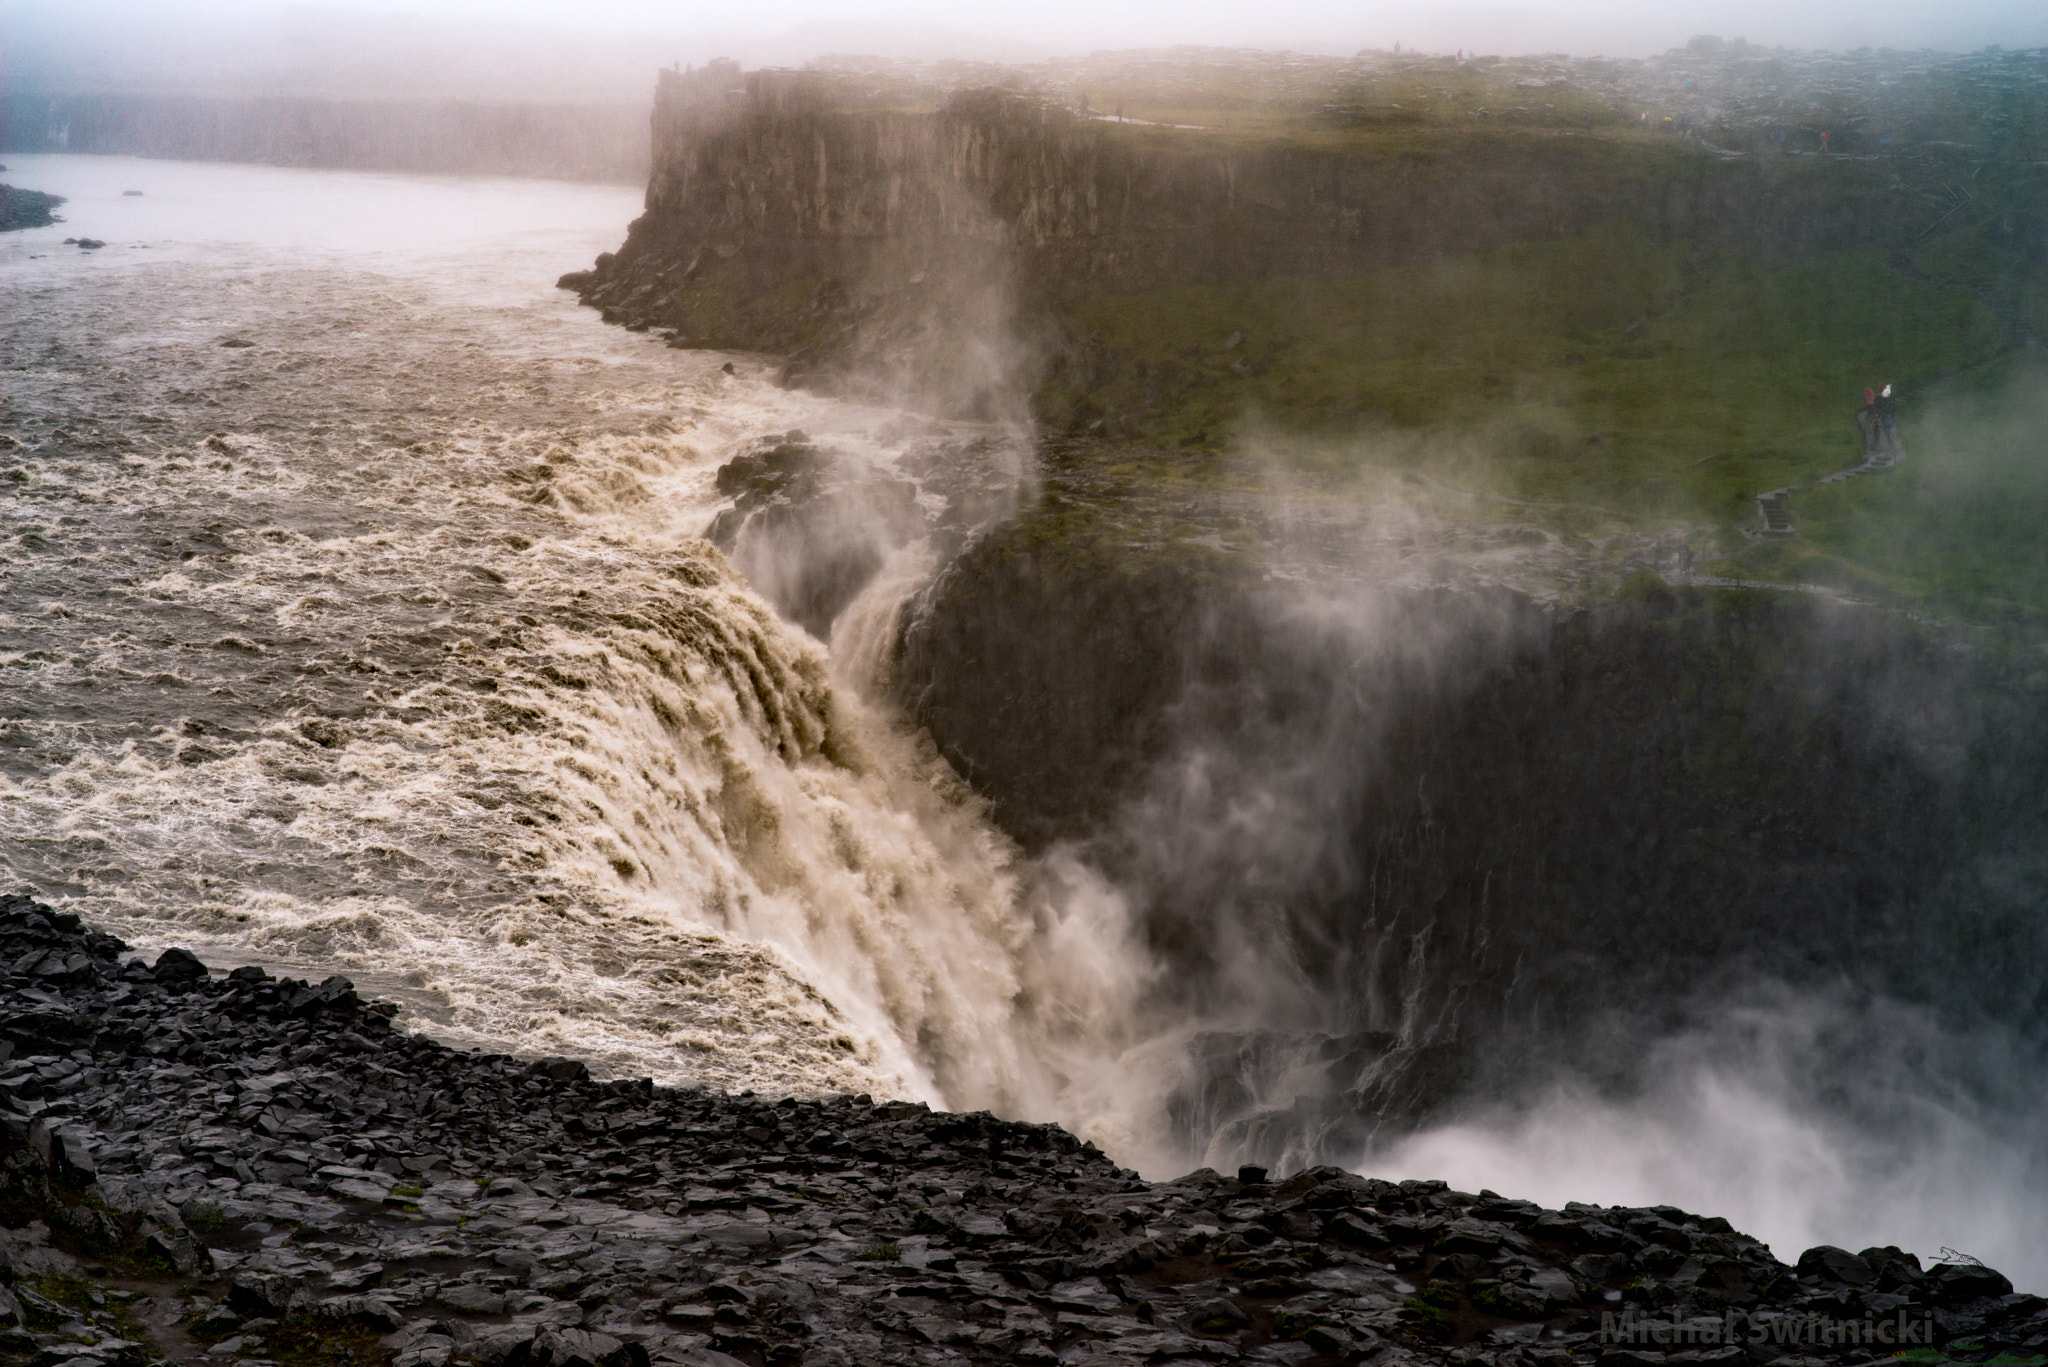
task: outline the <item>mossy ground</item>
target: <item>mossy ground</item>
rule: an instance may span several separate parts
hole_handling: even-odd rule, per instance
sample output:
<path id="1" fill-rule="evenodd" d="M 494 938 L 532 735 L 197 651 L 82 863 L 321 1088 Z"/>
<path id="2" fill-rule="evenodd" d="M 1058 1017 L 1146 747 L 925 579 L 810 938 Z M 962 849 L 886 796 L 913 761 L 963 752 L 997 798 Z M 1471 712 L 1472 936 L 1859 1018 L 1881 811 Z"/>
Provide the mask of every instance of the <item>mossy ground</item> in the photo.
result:
<path id="1" fill-rule="evenodd" d="M 1801 534 L 1790 541 L 1750 548 L 1724 562 L 1725 571 L 1747 578 L 1808 581 L 1906 598 L 1938 612 L 1998 620 L 2039 620 L 2048 610 L 2048 402 L 2048 354 L 2032 346 L 1934 387 L 1903 423 L 1909 457 L 1885 474 L 1800 491 L 1789 502 Z"/>
<path id="2" fill-rule="evenodd" d="M 1131 489 L 1255 489 L 1277 471 L 1329 498 L 1378 499 L 1400 478 L 1441 516 L 1538 523 L 1578 546 L 1614 533 L 1682 529 L 1706 568 L 1743 579 L 1823 584 L 1942 615 L 1994 621 L 2048 614 L 2048 362 L 2048 246 L 2038 229 L 2048 211 L 2048 116 L 2029 57 L 1988 56 L 1905 73 L 1810 85 L 1777 55 L 1702 38 L 1685 55 L 1727 94 L 1768 75 L 1774 104 L 1699 124 L 1700 141 L 1684 138 L 1686 92 L 1625 80 L 1619 68 L 1386 55 L 1339 70 L 1256 63 L 1096 63 L 1079 86 L 1092 109 L 1147 121 L 1117 131 L 1165 155 L 1249 144 L 1348 154 L 1426 181 L 1514 165 L 1545 179 L 1561 204 L 1591 199 L 1614 206 L 1607 224 L 1579 235 L 1332 278 L 1289 278 L 1081 299 L 1063 318 L 1069 345 L 1036 395 L 1046 422 L 1152 452 L 1119 460 Z M 1754 544 L 1757 493 L 1814 480 L 1860 458 L 1854 415 L 1865 387 L 1890 381 L 1900 390 L 1907 460 L 1892 471 L 1794 494 L 1795 539 Z M 1643 231 L 1672 194 L 1699 204 L 1773 202 L 1772 257 Z M 1116 536 L 1116 517 L 1057 505 L 1040 513 L 1042 535 Z M 1846 155 L 1814 156 L 1823 127 Z M 1830 237 L 1862 248 L 1815 249 Z"/>
<path id="3" fill-rule="evenodd" d="M 1227 483 L 1247 457 L 1339 483 L 1375 471 L 1405 471 L 1492 502 L 1500 515 L 1571 533 L 1684 524 L 1711 529 L 1705 549 L 1730 556 L 1721 569 L 1739 577 L 1822 582 L 1973 616 L 2048 609 L 2048 561 L 2038 529 L 2048 506 L 2040 353 L 2014 345 L 2015 321 L 2039 305 L 2039 276 L 1970 241 L 1943 241 L 1911 255 L 1866 248 L 1778 266 L 1616 228 L 1576 238 L 1331 279 L 1294 278 L 1083 299 L 1066 320 L 1078 345 L 1040 390 L 1040 411 L 1056 426 L 1084 429 L 1099 420 L 1116 436 L 1208 458 L 1206 479 Z M 1796 496 L 1797 540 L 1752 548 L 1743 538 L 1760 491 L 1809 481 L 1856 462 L 1861 451 L 1853 420 L 1865 385 L 1899 385 L 1909 460 L 1897 470 Z"/>
<path id="4" fill-rule="evenodd" d="M 106 1288 L 87 1278 L 72 1275 L 56 1274 L 24 1278 L 17 1286 L 34 1292 L 61 1306 L 97 1317 L 120 1337 L 138 1343 L 149 1341 L 147 1331 L 128 1311 L 139 1292 L 120 1288 Z M 24 1317 L 29 1328 L 39 1333 L 62 1329 L 67 1323 L 29 1306 Z"/>

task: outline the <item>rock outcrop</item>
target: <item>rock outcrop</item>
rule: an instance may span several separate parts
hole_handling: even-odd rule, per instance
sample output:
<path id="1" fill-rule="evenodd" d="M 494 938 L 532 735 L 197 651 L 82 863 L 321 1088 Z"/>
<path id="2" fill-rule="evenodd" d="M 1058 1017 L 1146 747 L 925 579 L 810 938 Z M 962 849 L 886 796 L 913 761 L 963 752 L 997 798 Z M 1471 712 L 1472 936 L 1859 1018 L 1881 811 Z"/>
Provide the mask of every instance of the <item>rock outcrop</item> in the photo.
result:
<path id="1" fill-rule="evenodd" d="M 620 249 L 561 282 L 619 324 L 668 330 L 677 344 L 778 352 L 792 357 L 790 376 L 963 411 L 989 410 L 1058 339 L 1057 314 L 1080 295 L 1351 270 L 1578 234 L 1604 222 L 1781 256 L 1889 232 L 1890 212 L 1850 173 L 1817 200 L 1807 169 L 1724 162 L 1692 146 L 1506 128 L 1437 138 L 1225 136 L 1217 130 L 1138 127 L 1097 120 L 1036 95 L 992 88 L 955 90 L 934 108 L 912 108 L 837 72 L 742 71 L 726 61 L 689 72 L 663 71 L 657 91 L 647 208 Z"/>
<path id="2" fill-rule="evenodd" d="M 0 184 L 0 231 L 46 226 L 58 220 L 53 210 L 64 202 L 64 197 Z"/>
<path id="3" fill-rule="evenodd" d="M 142 1367 L 150 1361 L 423 1367 L 763 1367 L 767 1364 L 1265 1362 L 1311 1367 L 1356 1362 L 1504 1367 L 1654 1367 L 1673 1346 L 1707 1363 L 1861 1363 L 1920 1345 L 1965 1361 L 2048 1347 L 2048 1304 L 1990 1269 L 1959 1261 L 1928 1267 L 1895 1248 L 1809 1250 L 1791 1267 L 1719 1219 L 1667 1207 L 1542 1209 L 1526 1201 L 1320 1169 L 1196 1173 L 1147 1184 L 1058 1129 L 847 1097 L 772 1100 L 592 1079 L 579 1062 L 467 1054 L 397 1030 L 339 977 L 314 986 L 243 967 L 222 977 L 182 950 L 123 960 L 123 944 L 23 896 L 0 897 L 0 1005 L 0 1356 L 45 1367 Z"/>

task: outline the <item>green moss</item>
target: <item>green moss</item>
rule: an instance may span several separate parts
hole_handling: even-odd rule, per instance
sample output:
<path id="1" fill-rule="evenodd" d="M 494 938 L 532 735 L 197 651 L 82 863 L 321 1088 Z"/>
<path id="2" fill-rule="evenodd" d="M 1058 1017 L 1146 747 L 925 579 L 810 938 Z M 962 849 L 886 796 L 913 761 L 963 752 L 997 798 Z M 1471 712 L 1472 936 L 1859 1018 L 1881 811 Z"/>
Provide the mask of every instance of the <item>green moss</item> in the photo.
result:
<path id="1" fill-rule="evenodd" d="M 1037 396 L 1047 422 L 1189 453 L 1210 488 L 1250 482 L 1276 458 L 1296 473 L 1342 482 L 1374 472 L 1407 472 L 1569 537 L 1686 524 L 1708 527 L 1707 546 L 1738 554 L 1722 568 L 1730 576 L 1816 583 L 1992 615 L 2048 606 L 2048 540 L 2039 537 L 2048 464 L 2034 459 L 2048 415 L 2031 406 L 2001 319 L 1973 292 L 1990 266 L 1910 272 L 1877 250 L 1843 251 L 1805 264 L 1771 267 L 1745 255 L 1702 256 L 1686 246 L 1615 228 L 1573 239 L 1331 279 L 1284 278 L 1227 286 L 1086 297 L 1066 319 L 1074 343 Z M 1911 457 L 1899 471 L 1795 495 L 1796 541 L 1744 549 L 1760 491 L 1807 482 L 1855 463 L 1861 447 L 1852 420 L 1865 385 L 1890 382 L 1906 397 L 1902 428 Z"/>
<path id="2" fill-rule="evenodd" d="M 1427 1341 L 1446 1342 L 1454 1335 L 1455 1327 L 1450 1312 L 1455 1310 L 1458 1304 L 1456 1291 L 1447 1285 L 1439 1284 L 1425 1288 L 1417 1295 L 1404 1301 L 1400 1315 L 1404 1324 L 1412 1334 Z"/>
<path id="3" fill-rule="evenodd" d="M 324 1323 L 316 1324 L 305 1316 L 292 1316 L 264 1336 L 266 1356 L 284 1367 L 339 1367 L 388 1361 L 393 1351 L 382 1344 L 375 1332 Z"/>
<path id="4" fill-rule="evenodd" d="M 1801 535 L 1794 541 L 1750 548 L 1715 567 L 1732 576 L 1783 582 L 1798 580 L 1906 600 L 1937 611 L 1995 620 L 2038 621 L 2048 608 L 2048 504 L 2048 356 L 2035 346 L 1931 389 L 1900 422 L 1908 457 L 1892 471 L 1797 492 L 1788 505 Z"/>
<path id="5" fill-rule="evenodd" d="M 22 1279 L 21 1285 L 60 1305 L 78 1311 L 80 1315 L 130 1341 L 147 1342 L 147 1333 L 128 1311 L 132 1293 L 109 1292 L 86 1278 L 71 1275 L 53 1274 Z M 24 1304 L 24 1319 L 28 1328 L 37 1332 L 48 1332 L 61 1328 L 63 1323 L 46 1312 Z"/>
<path id="6" fill-rule="evenodd" d="M 1281 1308 L 1274 1311 L 1273 1316 L 1275 1329 L 1278 1334 L 1287 1338 L 1299 1338 L 1314 1329 L 1329 1322 L 1325 1317 L 1314 1312 L 1297 1312 Z"/>
<path id="7" fill-rule="evenodd" d="M 187 1226 L 195 1235 L 206 1237 L 217 1235 L 226 1229 L 228 1220 L 221 1202 L 208 1200 L 192 1203 L 182 1213 Z"/>

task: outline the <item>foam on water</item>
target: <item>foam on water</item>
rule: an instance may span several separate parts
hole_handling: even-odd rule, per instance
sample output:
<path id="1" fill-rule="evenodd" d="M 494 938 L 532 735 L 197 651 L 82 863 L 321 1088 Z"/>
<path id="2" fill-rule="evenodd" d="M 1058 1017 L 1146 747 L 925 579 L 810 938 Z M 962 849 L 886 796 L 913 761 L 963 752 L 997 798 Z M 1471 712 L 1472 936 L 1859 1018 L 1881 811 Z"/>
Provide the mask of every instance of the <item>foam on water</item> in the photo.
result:
<path id="1" fill-rule="evenodd" d="M 745 360 L 665 351 L 602 325 L 544 282 L 607 244 L 629 211 L 619 191 L 46 158 L 15 168 L 18 178 L 71 195 L 72 232 L 118 237 L 97 216 L 163 205 L 98 257 L 52 246 L 53 229 L 9 243 L 14 508 L 9 544 L 6 877 L 57 895 L 133 940 L 320 971 L 338 967 L 400 996 L 445 1037 L 527 1052 L 570 1051 L 626 1071 L 770 1090 L 839 1088 L 1010 1108 L 1046 1102 L 1044 1075 L 1019 1053 L 1020 1012 L 1060 999 L 1015 888 L 1012 851 L 941 762 L 832 672 L 822 646 L 777 617 L 698 535 L 717 503 L 710 475 L 738 443 L 800 423 L 859 456 L 892 458 L 869 433 L 886 414 L 775 390 Z M 874 667 L 880 631 L 931 560 L 913 546 L 860 604 L 870 639 L 846 658 Z M 131 181 L 154 187 L 141 202 L 110 198 Z"/>
<path id="2" fill-rule="evenodd" d="M 1071 849 L 1023 862 L 921 735 L 863 696 L 884 666 L 903 606 L 938 566 L 931 545 L 900 545 L 834 625 L 831 650 L 777 616 L 700 536 L 717 506 L 716 467 L 763 436 L 799 426 L 849 459 L 896 467 L 898 414 L 776 389 L 757 360 L 671 350 L 603 324 L 546 282 L 614 245 L 639 196 L 611 187 L 446 180 L 63 157 L 10 157 L 10 182 L 69 195 L 66 223 L 0 242 L 0 488 L 0 886 L 30 886 L 145 947 L 185 943 L 213 960 L 351 976 L 445 1039 L 529 1053 L 570 1052 L 622 1072 L 766 1091 L 863 1090 L 1063 1122 L 1158 1177 L 1192 1163 L 1164 1116 L 1199 1029 L 1259 1029 L 1303 1003 L 1292 978 L 1244 994 L 1245 1020 L 1145 1016 L 1160 967 L 1142 948 L 1129 895 Z M 1999 1118 L 1941 1106 L 1890 1149 L 1808 1105 L 1789 1074 L 1717 1046 L 1673 1059 L 1670 1087 L 1626 1100 L 1561 1094 L 1436 1130 L 1360 1164 L 1547 1199 L 1672 1200 L 1728 1214 L 1794 1253 L 1806 1237 L 1947 1241 L 1975 1221 L 1978 1251 L 2040 1283 L 2038 1107 Z M 1236 857 L 1248 822 L 1292 822 L 1287 804 L 1245 805 L 1233 789 L 1157 836 L 1171 861 L 1206 840 Z M 923 435 L 983 463 L 988 487 L 1028 475 L 1009 433 L 922 423 Z M 1289 1079 L 1243 1079 L 1284 1110 Z M 95 254 L 60 245 L 81 233 L 115 244 Z"/>

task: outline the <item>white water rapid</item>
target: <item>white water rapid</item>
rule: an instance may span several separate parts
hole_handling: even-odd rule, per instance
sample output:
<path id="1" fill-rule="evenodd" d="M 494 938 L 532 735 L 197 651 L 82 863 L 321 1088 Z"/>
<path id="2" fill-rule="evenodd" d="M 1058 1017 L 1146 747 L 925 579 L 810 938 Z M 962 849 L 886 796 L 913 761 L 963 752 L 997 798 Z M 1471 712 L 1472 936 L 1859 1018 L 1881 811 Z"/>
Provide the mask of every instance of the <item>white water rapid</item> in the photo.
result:
<path id="1" fill-rule="evenodd" d="M 1061 1122 L 1153 1177 L 1237 1154 L 1172 1135 L 1163 1117 L 1198 1029 L 1258 1028 L 1263 1020 L 1146 1020 L 1142 1004 L 1160 969 L 1142 946 L 1127 895 L 1071 850 L 1026 862 L 949 768 L 873 689 L 900 607 L 933 573 L 938 553 L 916 539 L 897 546 L 822 642 L 786 620 L 701 536 L 725 500 L 713 484 L 720 465 L 789 429 L 946 499 L 923 475 L 934 453 L 998 490 L 1031 464 L 1025 433 L 927 420 L 776 388 L 761 359 L 677 350 L 604 324 L 551 282 L 617 243 L 641 196 L 624 188 L 10 155 L 9 183 L 67 195 L 63 224 L 0 238 L 0 889 L 28 888 L 147 950 L 182 943 L 216 964 L 253 962 L 315 979 L 337 970 L 406 1008 L 404 1023 L 468 1047 L 582 1057 L 611 1072 L 761 1092 L 849 1090 Z M 1793 1258 L 1806 1240 L 1960 1246 L 2043 1286 L 2038 1123 L 2005 1132 L 1961 1110 L 1928 1109 L 1907 1148 L 1874 1147 L 1828 1123 L 1793 1085 L 1705 1050 L 1671 1057 L 1667 1094 L 1627 1103 L 1570 1096 L 1437 1128 L 1374 1160 L 1371 1168 L 1548 1200 L 1673 1200 L 1731 1216 Z M 1169 831 L 1160 857 L 1179 861 L 1197 840 L 1277 839 L 1291 806 L 1242 802 L 1218 795 L 1216 831 Z M 1284 1112 L 1291 1082 L 1281 1076 L 1241 1079 L 1259 1103 Z"/>
<path id="2" fill-rule="evenodd" d="M 635 200 L 621 189 L 49 157 L 15 159 L 13 177 L 69 196 L 65 225 L 8 239 L 6 732 L 1 883 L 37 887 L 143 947 L 185 943 L 212 959 L 352 975 L 446 1039 L 526 1053 L 570 1052 L 621 1072 L 767 1091 L 837 1089 L 1044 1113 L 1057 1085 L 1032 1047 L 1129 997 L 1097 981 L 1123 953 L 1068 924 L 1046 937 L 1017 895 L 1012 850 L 942 763 L 861 695 L 859 677 L 768 607 L 699 535 L 719 504 L 712 472 L 749 439 L 795 426 L 885 466 L 900 450 L 874 435 L 893 415 L 777 390 L 748 359 L 675 351 L 609 327 L 547 284 L 615 239 Z M 923 562 L 910 546 L 851 611 L 850 661 L 869 659 Z M 59 243 L 81 231 L 111 244 L 92 254 Z"/>

